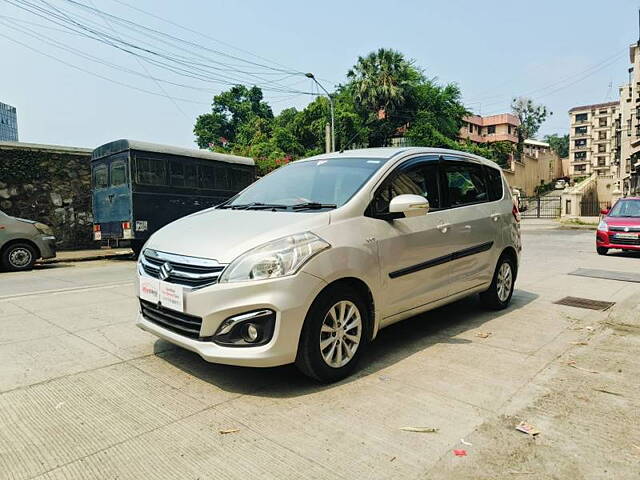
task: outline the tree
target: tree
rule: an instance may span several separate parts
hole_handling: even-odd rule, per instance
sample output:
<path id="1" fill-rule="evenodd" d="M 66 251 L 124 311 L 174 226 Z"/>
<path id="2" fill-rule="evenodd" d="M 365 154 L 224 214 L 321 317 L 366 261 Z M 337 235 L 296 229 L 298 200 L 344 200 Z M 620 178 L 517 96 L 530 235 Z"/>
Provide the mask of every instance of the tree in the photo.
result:
<path id="1" fill-rule="evenodd" d="M 516 158 L 521 160 L 525 139 L 534 138 L 536 134 L 539 130 L 541 125 L 552 112 L 548 111 L 546 107 L 542 105 L 535 105 L 532 99 L 523 97 L 514 98 L 511 107 L 513 113 L 519 118 L 520 125 L 516 127 L 516 131 L 518 138 L 518 142 L 516 146 Z"/>
<path id="2" fill-rule="evenodd" d="M 262 90 L 256 86 L 249 88 L 241 85 L 237 85 L 228 90 L 214 97 L 211 112 L 198 116 L 194 128 L 197 142 L 200 148 L 206 148 L 212 145 L 226 144 L 230 149 L 235 142 L 240 127 L 255 118 L 261 118 L 269 121 L 273 119 L 273 113 L 270 106 L 263 99 Z"/>
<path id="3" fill-rule="evenodd" d="M 355 65 L 347 72 L 348 84 L 348 89 L 351 93 L 353 102 L 369 130 L 368 146 L 384 146 L 399 127 L 407 123 L 415 114 L 415 105 L 412 101 L 415 95 L 415 87 L 425 80 L 421 71 L 414 67 L 413 62 L 406 60 L 402 54 L 394 50 L 380 48 L 377 52 L 372 52 L 365 57 L 359 57 Z"/>
<path id="4" fill-rule="evenodd" d="M 546 135 L 544 138 L 546 142 L 550 144 L 551 149 L 561 158 L 565 158 L 569 156 L 569 135 L 567 134 L 560 136 L 556 134 Z"/>

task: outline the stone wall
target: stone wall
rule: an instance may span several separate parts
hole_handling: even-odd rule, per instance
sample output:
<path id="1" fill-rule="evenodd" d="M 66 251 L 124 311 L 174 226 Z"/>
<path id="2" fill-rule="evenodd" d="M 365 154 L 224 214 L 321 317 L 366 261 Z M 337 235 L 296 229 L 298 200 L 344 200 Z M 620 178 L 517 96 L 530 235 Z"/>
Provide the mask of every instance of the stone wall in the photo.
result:
<path id="1" fill-rule="evenodd" d="M 71 249 L 92 246 L 92 222 L 90 188 L 90 162 L 91 150 L 77 148 L 10 142 L 0 142 L 0 209 L 10 215 L 39 221 L 52 227 L 59 242 L 59 248 Z"/>

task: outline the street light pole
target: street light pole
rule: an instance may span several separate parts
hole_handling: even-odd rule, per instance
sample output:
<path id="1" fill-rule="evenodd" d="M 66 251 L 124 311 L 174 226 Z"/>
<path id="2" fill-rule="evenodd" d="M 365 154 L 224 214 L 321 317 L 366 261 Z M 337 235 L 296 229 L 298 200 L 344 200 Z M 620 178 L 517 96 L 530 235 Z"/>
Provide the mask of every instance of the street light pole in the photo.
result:
<path id="1" fill-rule="evenodd" d="M 326 94 L 328 98 L 330 105 L 331 127 L 331 151 L 335 153 L 335 126 L 334 103 L 332 98 L 328 91 L 324 88 L 322 84 L 318 82 L 313 73 L 306 73 L 305 76 L 313 80 Z"/>

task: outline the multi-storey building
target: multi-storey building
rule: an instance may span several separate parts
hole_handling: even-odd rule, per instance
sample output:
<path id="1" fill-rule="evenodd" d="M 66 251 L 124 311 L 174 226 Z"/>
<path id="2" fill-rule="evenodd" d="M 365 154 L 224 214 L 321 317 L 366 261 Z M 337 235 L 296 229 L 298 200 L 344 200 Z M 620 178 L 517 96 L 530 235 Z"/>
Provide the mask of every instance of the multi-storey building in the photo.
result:
<path id="1" fill-rule="evenodd" d="M 5 104 L 0 102 L 0 141 L 18 141 L 18 133 L 16 109 L 15 107 Z"/>
<path id="2" fill-rule="evenodd" d="M 500 141 L 509 141 L 516 144 L 518 140 L 517 135 L 516 128 L 520 123 L 517 117 L 508 113 L 483 117 L 476 115 L 463 118 L 464 124 L 459 133 L 459 137 L 475 143 L 488 143 Z"/>
<path id="3" fill-rule="evenodd" d="M 639 43 L 631 44 L 629 50 L 631 67 L 629 69 L 629 82 L 620 87 L 620 98 L 619 103 L 620 107 L 619 152 L 619 167 L 616 173 L 619 180 L 619 187 L 623 194 L 640 194 L 640 184 L 639 180 L 640 172 L 640 50 Z"/>
<path id="4" fill-rule="evenodd" d="M 619 114 L 620 106 L 618 101 L 597 104 L 580 106 L 569 109 L 570 121 L 570 134 L 569 154 L 571 162 L 570 175 L 574 177 L 589 175 L 595 172 L 601 175 L 615 175 L 617 170 L 617 151 L 618 143 L 617 136 L 619 121 Z"/>

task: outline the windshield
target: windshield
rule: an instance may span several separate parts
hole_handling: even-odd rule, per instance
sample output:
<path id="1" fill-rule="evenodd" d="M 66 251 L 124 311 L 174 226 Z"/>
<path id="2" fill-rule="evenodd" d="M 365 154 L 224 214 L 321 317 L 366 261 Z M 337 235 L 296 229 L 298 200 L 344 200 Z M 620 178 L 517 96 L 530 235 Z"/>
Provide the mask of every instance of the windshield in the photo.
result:
<path id="1" fill-rule="evenodd" d="M 339 158 L 339 159 L 304 161 L 294 162 L 277 170 L 250 186 L 222 207 L 228 208 L 260 206 L 277 207 L 301 207 L 312 205 L 317 208 L 337 208 L 346 203 L 384 163 L 384 159 L 350 158 Z"/>
<path id="2" fill-rule="evenodd" d="M 640 217 L 640 200 L 619 200 L 614 206 L 607 216 L 611 217 Z"/>

